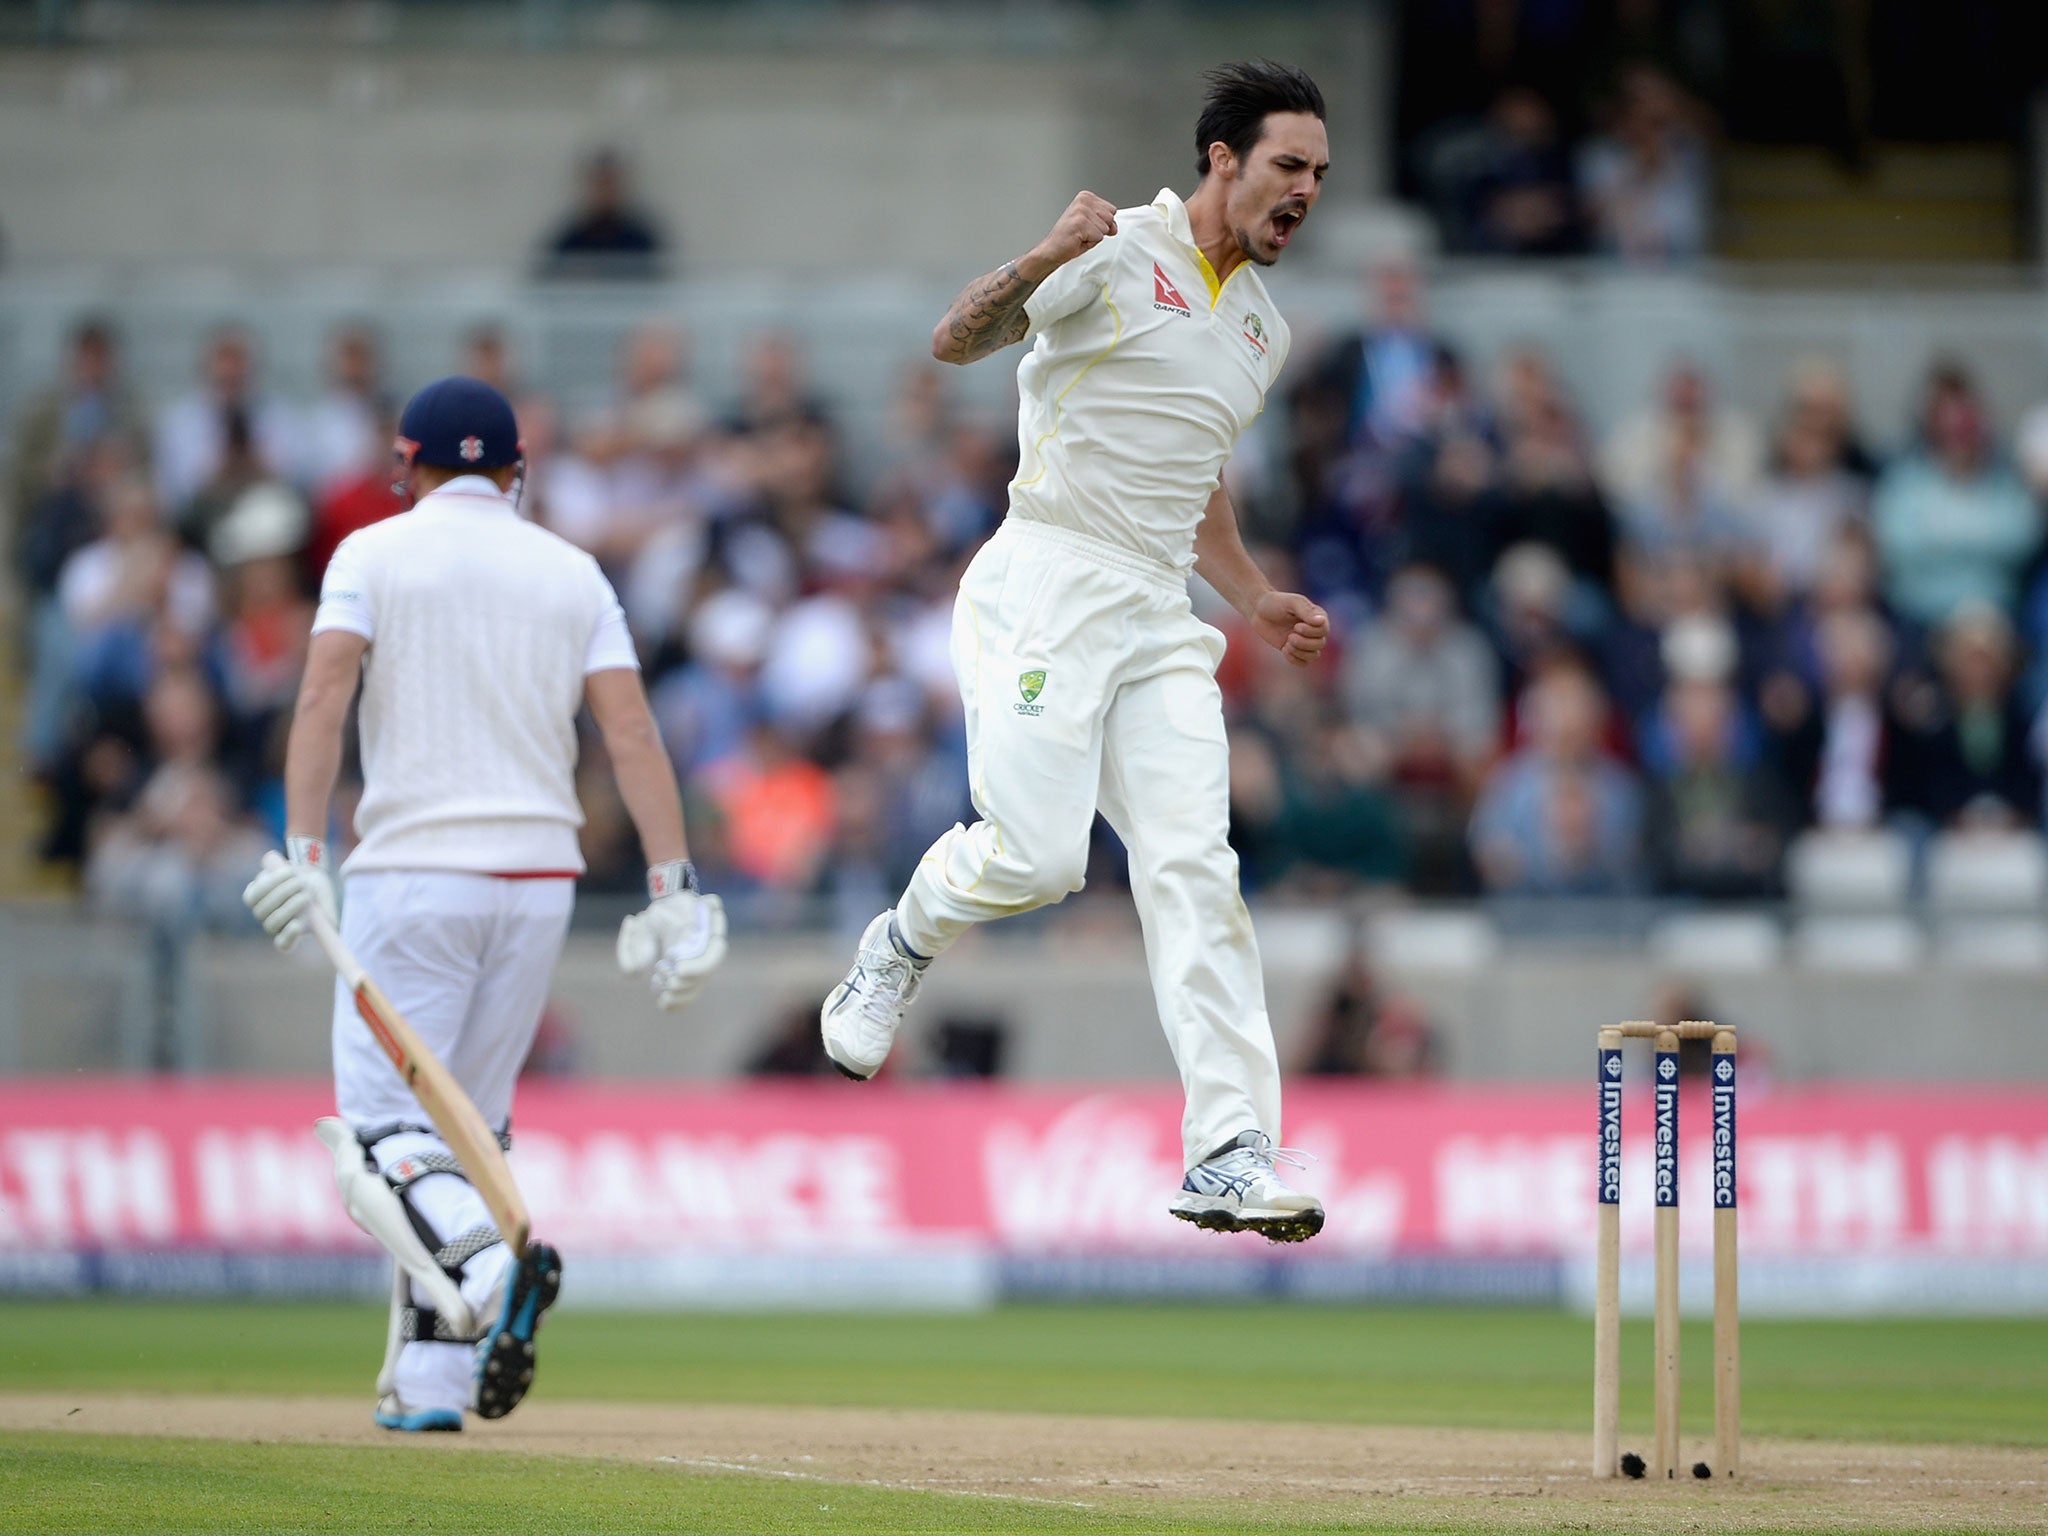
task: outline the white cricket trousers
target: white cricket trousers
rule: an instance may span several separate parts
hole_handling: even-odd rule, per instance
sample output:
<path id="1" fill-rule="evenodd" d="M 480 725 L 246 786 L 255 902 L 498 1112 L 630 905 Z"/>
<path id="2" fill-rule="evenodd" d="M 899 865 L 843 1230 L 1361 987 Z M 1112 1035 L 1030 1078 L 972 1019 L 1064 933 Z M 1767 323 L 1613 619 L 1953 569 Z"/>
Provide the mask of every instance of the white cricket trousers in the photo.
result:
<path id="1" fill-rule="evenodd" d="M 509 1124 L 514 1088 L 543 1011 L 573 905 L 574 882 L 568 878 L 518 879 L 440 871 L 367 871 L 346 876 L 341 929 L 347 946 L 432 1052 L 447 1066 L 491 1127 L 502 1132 Z M 337 979 L 332 1040 L 338 1114 L 360 1133 L 398 1123 L 426 1128 L 427 1117 L 356 1011 L 353 996 Z M 474 1353 L 469 1345 L 420 1339 L 406 1344 L 394 1361 L 393 1386 L 408 1406 L 461 1408 L 468 1402 Z M 434 1233 L 433 1248 L 495 1222 L 478 1191 L 456 1174 L 432 1173 L 410 1185 L 403 1198 Z M 511 1260 L 501 1241 L 478 1251 L 461 1266 L 460 1290 L 472 1308 L 481 1309 Z M 386 1135 L 369 1150 L 381 1172 L 415 1153 L 449 1151 L 437 1134 L 425 1129 Z M 413 1306 L 431 1300 L 412 1287 Z"/>
<path id="2" fill-rule="evenodd" d="M 1011 515 L 973 560 L 962 579 L 952 627 L 952 657 L 965 707 L 972 798 L 981 820 L 944 833 L 925 856 L 897 908 L 898 932 L 916 953 L 935 957 L 972 925 L 1057 902 L 1083 885 L 1093 816 L 1099 810 L 1125 843 L 1158 1012 L 1184 1086 L 1183 1150 L 1189 1167 L 1251 1128 L 1280 1137 L 1280 1078 L 1251 923 L 1238 889 L 1238 861 L 1229 844 L 1228 751 L 1216 669 L 1226 645 L 1221 634 L 1195 617 L 1181 572 L 1104 540 Z"/>
<path id="3" fill-rule="evenodd" d="M 487 1124 L 502 1132 L 509 1123 L 515 1081 L 543 1012 L 573 906 L 574 882 L 568 878 L 510 879 L 452 871 L 379 871 L 346 875 L 341 928 L 343 939 L 371 977 L 470 1096 Z M 425 1123 L 417 1102 L 357 1014 L 352 996 L 337 977 L 332 1040 L 338 1113 L 359 1131 L 397 1121 Z"/>

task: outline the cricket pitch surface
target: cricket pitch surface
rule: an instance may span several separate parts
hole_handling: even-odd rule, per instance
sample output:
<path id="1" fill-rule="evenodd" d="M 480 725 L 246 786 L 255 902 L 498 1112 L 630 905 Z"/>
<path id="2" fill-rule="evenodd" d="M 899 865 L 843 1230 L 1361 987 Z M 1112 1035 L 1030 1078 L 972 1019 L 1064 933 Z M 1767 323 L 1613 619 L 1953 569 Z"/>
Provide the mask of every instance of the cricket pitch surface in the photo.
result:
<path id="1" fill-rule="evenodd" d="M 367 1398 L 119 1394 L 0 1391 L 0 1433 L 33 1431 L 234 1441 L 246 1444 L 383 1445 L 402 1455 L 485 1451 L 785 1480 L 1007 1500 L 1143 1518 L 1214 1512 L 1225 1500 L 1269 1529 L 1420 1523 L 1446 1529 L 2048 1531 L 2048 1454 L 2039 1449 L 1756 1438 L 1745 1445 L 1741 1479 L 1594 1482 L 1587 1473 L 1588 1436 L 1509 1431 L 900 1409 L 595 1403 L 531 1400 L 510 1418 L 452 1435 L 394 1436 L 372 1426 Z"/>

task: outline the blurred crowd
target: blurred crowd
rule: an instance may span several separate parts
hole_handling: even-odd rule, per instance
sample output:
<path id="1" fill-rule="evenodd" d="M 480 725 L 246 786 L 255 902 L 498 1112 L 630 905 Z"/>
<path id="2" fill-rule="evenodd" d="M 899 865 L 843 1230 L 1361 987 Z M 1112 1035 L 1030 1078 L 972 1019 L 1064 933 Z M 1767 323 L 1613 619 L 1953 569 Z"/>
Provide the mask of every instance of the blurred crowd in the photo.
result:
<path id="1" fill-rule="evenodd" d="M 1428 328 L 1416 273 L 1396 265 L 1380 272 L 1376 322 L 1329 345 L 1292 389 L 1291 464 L 1297 500 L 1290 536 L 1310 590 L 1336 613 L 1343 646 L 1319 709 L 1317 750 L 1293 760 L 1305 793 L 1327 808 L 1333 782 L 1348 786 L 1352 839 L 1393 835 L 1394 867 L 1408 886 L 1434 892 L 1768 898 L 1780 893 L 1786 844 L 1806 828 L 2039 829 L 2042 801 L 2048 607 L 2042 504 L 2048 493 L 2048 411 L 2035 410 L 2002 437 L 1966 365 L 1940 360 L 1929 369 L 1914 419 L 1882 445 L 1861 436 L 1849 378 L 1825 361 L 1797 366 L 1772 400 L 1733 402 L 1700 367 L 1679 361 L 1637 410 L 1596 438 L 1546 356 L 1512 349 L 1480 376 Z M 1240 717 L 1246 834 L 1290 825 L 1287 775 L 1264 771 L 1288 732 L 1270 696 L 1251 699 Z M 1303 860 L 1346 844 L 1309 820 L 1291 852 Z"/>
<path id="2" fill-rule="evenodd" d="M 1848 378 L 1822 361 L 1799 366 L 1771 399 L 1731 401 L 1702 369 L 1679 362 L 1635 414 L 1595 437 L 1548 357 L 1527 348 L 1473 366 L 1431 330 L 1419 274 L 1398 264 L 1375 272 L 1371 321 L 1299 350 L 1277 431 L 1230 471 L 1252 540 L 1271 571 L 1330 607 L 1337 638 L 1324 665 L 1292 670 L 1199 587 L 1201 610 L 1232 637 L 1221 675 L 1233 739 L 1233 835 L 1250 889 L 1319 899 L 1377 885 L 1425 894 L 1776 896 L 1788 843 L 1805 827 L 2039 827 L 2048 618 L 2041 504 L 2048 491 L 2048 411 L 1999 432 L 1966 366 L 1938 363 L 1895 441 L 1863 439 Z M 654 710 L 684 784 L 698 862 L 754 922 L 860 922 L 894 897 L 935 834 L 972 814 L 947 636 L 958 573 L 999 520 L 1016 451 L 1006 424 L 960 418 L 936 364 L 898 376 L 873 472 L 851 483 L 840 423 L 787 337 L 759 336 L 728 388 L 704 389 L 680 333 L 652 324 L 621 346 L 611 400 L 570 417 L 487 329 L 447 365 L 497 383 L 517 400 L 529 454 L 524 510 L 595 555 L 613 578 L 639 644 Z M 187 393 L 144 402 L 126 384 L 117 335 L 87 322 L 9 440 L 14 574 L 24 594 L 22 759 L 44 792 L 44 858 L 76 867 L 95 902 L 173 926 L 240 925 L 239 885 L 280 830 L 282 745 L 322 568 L 348 532 L 399 510 L 388 452 L 398 403 L 370 326 L 336 329 L 317 396 L 285 400 L 264 387 L 256 339 L 232 327 L 208 337 Z M 591 888 L 630 892 L 642 874 L 630 827 L 592 738 L 581 771 Z M 1103 829 L 1090 882 L 1115 888 L 1122 855 Z M 344 784 L 334 832 L 345 847 L 354 786 Z"/>
<path id="3" fill-rule="evenodd" d="M 1413 149 L 1415 192 L 1434 216 L 1446 250 L 1458 254 L 1529 257 L 1594 254 L 1636 265 L 1675 265 L 1706 255 L 1712 233 L 1714 117 L 1666 72 L 1645 62 L 1627 66 L 1587 121 L 1575 127 L 1553 97 L 1535 82 L 1506 83 L 1480 110 L 1451 116 L 1418 137 Z"/>

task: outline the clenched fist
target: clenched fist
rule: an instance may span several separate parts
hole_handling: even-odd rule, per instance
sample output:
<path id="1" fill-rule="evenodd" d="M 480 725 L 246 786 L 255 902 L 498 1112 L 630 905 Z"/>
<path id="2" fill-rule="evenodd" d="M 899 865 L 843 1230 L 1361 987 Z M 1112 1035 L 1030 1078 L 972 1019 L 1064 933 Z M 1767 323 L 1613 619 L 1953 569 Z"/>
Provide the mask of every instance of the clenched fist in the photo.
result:
<path id="1" fill-rule="evenodd" d="M 1081 255 L 1118 231 L 1114 204 L 1090 192 L 1083 191 L 1075 197 L 1044 239 L 1016 264 L 1021 275 L 1033 282 L 1041 282 L 1052 271 Z"/>
<path id="2" fill-rule="evenodd" d="M 1250 614 L 1256 632 L 1269 644 L 1280 650 L 1291 664 L 1305 667 L 1326 647 L 1329 636 L 1329 619 L 1324 610 L 1302 595 L 1269 590 L 1258 601 Z"/>

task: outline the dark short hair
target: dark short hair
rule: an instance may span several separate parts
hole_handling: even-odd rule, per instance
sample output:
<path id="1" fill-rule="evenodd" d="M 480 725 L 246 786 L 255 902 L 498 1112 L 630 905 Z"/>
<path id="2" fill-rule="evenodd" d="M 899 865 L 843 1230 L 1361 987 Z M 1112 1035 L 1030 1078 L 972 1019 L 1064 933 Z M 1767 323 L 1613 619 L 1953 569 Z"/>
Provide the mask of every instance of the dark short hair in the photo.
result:
<path id="1" fill-rule="evenodd" d="M 1241 159 L 1260 141 L 1268 114 L 1299 111 L 1326 121 L 1325 101 L 1319 88 L 1308 74 L 1297 67 L 1268 60 L 1251 60 L 1221 66 L 1206 73 L 1207 93 L 1195 129 L 1198 176 L 1209 173 L 1209 145 L 1219 141 L 1226 144 Z"/>

